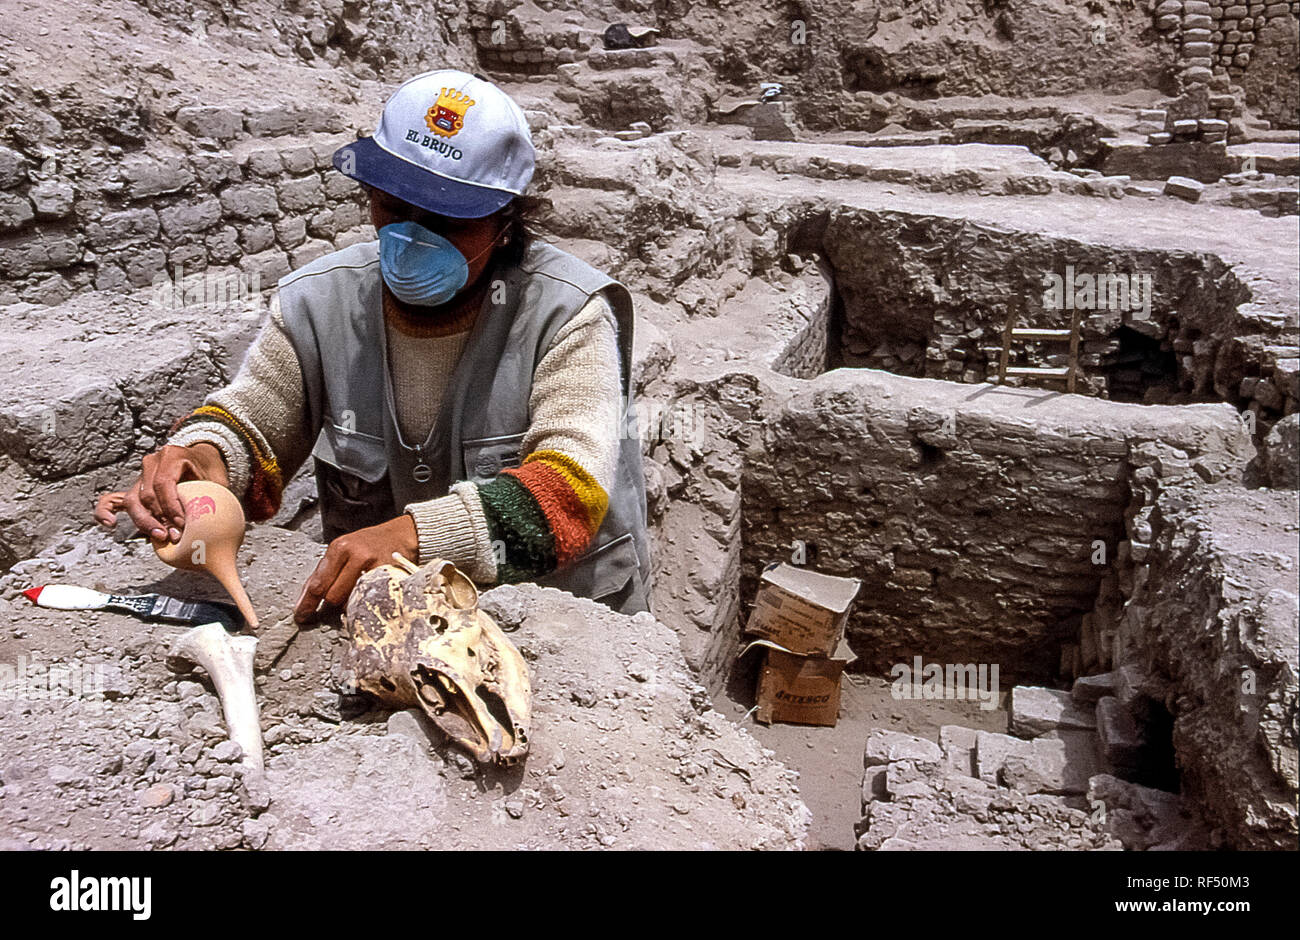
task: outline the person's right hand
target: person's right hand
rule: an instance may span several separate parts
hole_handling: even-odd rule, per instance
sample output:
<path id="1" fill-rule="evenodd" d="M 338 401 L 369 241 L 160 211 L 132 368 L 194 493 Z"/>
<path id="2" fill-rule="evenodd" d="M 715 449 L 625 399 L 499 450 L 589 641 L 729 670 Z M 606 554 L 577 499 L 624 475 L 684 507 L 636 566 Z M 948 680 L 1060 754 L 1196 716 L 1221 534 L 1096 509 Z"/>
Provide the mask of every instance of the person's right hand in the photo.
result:
<path id="1" fill-rule="evenodd" d="M 178 542 L 185 524 L 184 509 L 177 490 L 177 483 L 187 480 L 205 480 L 229 486 L 229 477 L 220 450 L 211 444 L 201 442 L 185 447 L 169 445 L 143 457 L 141 474 L 127 491 L 103 493 L 97 502 L 94 514 L 96 521 L 109 529 L 116 525 L 116 512 L 125 511 L 140 531 L 155 540 Z"/>

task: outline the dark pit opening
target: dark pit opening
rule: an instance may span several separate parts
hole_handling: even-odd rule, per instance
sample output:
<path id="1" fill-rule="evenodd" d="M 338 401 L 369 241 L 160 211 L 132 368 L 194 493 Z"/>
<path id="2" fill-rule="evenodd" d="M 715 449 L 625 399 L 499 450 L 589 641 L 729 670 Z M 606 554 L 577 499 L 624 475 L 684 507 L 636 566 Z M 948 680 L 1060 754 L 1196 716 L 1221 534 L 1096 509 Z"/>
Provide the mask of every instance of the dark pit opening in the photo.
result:
<path id="1" fill-rule="evenodd" d="M 1149 404 L 1166 404 L 1174 400 L 1179 393 L 1178 370 L 1178 359 L 1169 341 L 1139 333 L 1128 327 L 1120 327 L 1110 338 L 1118 347 L 1102 357 L 1100 371 L 1105 380 L 1109 398 L 1114 401 Z"/>

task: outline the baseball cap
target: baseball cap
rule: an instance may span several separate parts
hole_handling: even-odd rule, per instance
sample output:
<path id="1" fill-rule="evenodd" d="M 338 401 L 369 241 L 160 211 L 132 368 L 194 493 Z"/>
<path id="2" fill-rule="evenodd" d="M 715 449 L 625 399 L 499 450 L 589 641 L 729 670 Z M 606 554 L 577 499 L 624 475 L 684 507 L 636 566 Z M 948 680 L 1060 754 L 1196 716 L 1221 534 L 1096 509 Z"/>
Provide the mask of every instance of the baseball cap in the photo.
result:
<path id="1" fill-rule="evenodd" d="M 374 134 L 339 148 L 333 155 L 333 165 L 346 175 L 431 212 L 457 218 L 479 218 L 495 212 L 523 192 L 533 174 L 535 152 L 523 112 L 511 98 L 491 82 L 459 70 L 445 69 L 427 72 L 405 81 L 388 100 Z"/>

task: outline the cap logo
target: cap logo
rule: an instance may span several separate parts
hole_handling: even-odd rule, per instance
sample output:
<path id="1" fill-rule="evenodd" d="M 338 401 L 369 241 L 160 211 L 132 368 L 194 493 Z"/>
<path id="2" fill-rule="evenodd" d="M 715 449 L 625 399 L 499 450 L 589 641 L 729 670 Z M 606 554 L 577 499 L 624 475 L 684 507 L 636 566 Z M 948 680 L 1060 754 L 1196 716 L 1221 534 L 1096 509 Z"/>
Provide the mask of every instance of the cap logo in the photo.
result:
<path id="1" fill-rule="evenodd" d="M 435 104 L 426 113 L 425 122 L 431 132 L 444 137 L 452 137 L 462 129 L 466 112 L 476 102 L 461 91 L 443 87 Z"/>

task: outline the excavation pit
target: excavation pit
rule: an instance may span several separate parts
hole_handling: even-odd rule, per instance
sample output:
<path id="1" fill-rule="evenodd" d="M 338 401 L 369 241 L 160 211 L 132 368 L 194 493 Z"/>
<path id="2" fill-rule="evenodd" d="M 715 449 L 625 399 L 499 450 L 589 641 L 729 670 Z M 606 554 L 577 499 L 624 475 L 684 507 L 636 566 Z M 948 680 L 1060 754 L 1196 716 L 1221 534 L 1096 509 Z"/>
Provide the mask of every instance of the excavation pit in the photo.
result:
<path id="1" fill-rule="evenodd" d="M 781 216 L 770 289 L 748 286 L 732 298 L 738 343 L 725 357 L 694 356 L 699 369 L 668 407 L 691 413 L 697 434 L 688 446 L 670 434 L 650 434 L 661 612 L 681 633 L 688 660 L 734 718 L 745 719 L 754 702 L 754 663 L 735 662 L 759 570 L 772 560 L 796 561 L 865 582 L 847 632 L 857 658 L 845 680 L 841 725 L 835 729 L 755 728 L 756 735 L 801 770 L 821 844 L 843 848 L 857 757 L 847 745 L 875 727 L 938 739 L 944 724 L 1004 733 L 1013 718 L 1004 694 L 1012 685 L 1068 689 L 1075 678 L 1135 669 L 1131 645 L 1142 621 L 1123 626 L 1118 609 L 1141 589 L 1154 477 L 1213 486 L 1241 478 L 1262 440 L 1260 424 L 1280 416 L 1242 394 L 1245 372 L 1274 373 L 1258 352 L 1274 344 L 1285 358 L 1284 327 L 1263 313 L 1246 280 L 1212 253 L 1148 251 L 1038 237 L 1044 269 L 1081 271 L 1089 259 L 1109 272 L 1136 259 L 1152 271 L 1151 311 L 1089 311 L 1110 330 L 1104 348 L 1092 346 L 1078 394 L 982 382 L 991 360 L 983 346 L 1002 333 L 1008 296 L 1041 296 L 1042 284 L 998 265 L 993 232 L 941 218 L 820 209 Z M 1180 717 L 1155 690 L 1126 690 L 1125 706 L 1143 715 L 1141 753 L 1122 774 L 1176 802 L 1189 757 L 1175 746 Z M 997 664 L 1003 695 L 990 712 L 970 703 L 903 701 L 890 688 L 891 670 L 919 659 L 944 666 Z M 967 329 L 969 346 L 986 356 L 979 371 L 937 368 L 935 376 L 906 375 L 901 363 L 847 366 L 843 337 L 871 333 L 882 346 L 912 325 L 918 371 L 935 365 L 941 325 Z M 744 312 L 762 305 L 769 331 L 751 333 Z M 954 284 L 940 281 L 946 267 L 979 273 Z M 690 349 L 695 321 L 682 324 L 680 349 Z M 1109 753 L 1128 761 L 1108 725 Z M 1204 839 L 1206 831 L 1184 821 L 1187 838 Z M 936 722 L 940 706 L 961 708 Z M 1035 317 L 1020 325 L 1058 326 Z"/>

